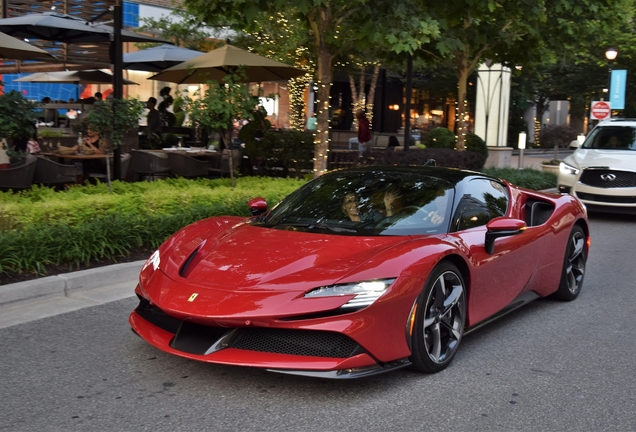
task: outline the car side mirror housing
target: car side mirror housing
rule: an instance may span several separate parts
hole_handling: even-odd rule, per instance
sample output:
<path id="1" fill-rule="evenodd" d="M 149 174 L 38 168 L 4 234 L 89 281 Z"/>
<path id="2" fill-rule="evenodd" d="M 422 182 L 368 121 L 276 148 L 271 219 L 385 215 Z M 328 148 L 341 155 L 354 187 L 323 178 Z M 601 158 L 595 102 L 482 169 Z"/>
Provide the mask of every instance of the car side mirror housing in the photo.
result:
<path id="1" fill-rule="evenodd" d="M 569 145 L 569 149 L 576 149 L 580 148 L 582 143 L 578 140 L 572 140 Z"/>
<path id="2" fill-rule="evenodd" d="M 248 202 L 248 206 L 253 216 L 259 216 L 266 212 L 267 210 L 267 204 L 265 199 L 260 197 L 255 198 L 251 199 Z"/>
<path id="3" fill-rule="evenodd" d="M 487 229 L 485 236 L 485 249 L 488 254 L 494 254 L 494 245 L 496 238 L 505 237 L 516 235 L 521 233 L 526 229 L 527 225 L 524 220 L 501 217 L 493 219 L 486 225 Z"/>

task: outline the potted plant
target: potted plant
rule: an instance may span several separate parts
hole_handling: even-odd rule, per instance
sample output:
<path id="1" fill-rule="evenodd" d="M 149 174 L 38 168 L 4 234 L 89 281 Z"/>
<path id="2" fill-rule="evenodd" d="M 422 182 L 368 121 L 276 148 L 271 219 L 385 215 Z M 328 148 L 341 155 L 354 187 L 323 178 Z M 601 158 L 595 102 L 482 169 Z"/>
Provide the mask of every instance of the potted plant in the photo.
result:
<path id="1" fill-rule="evenodd" d="M 553 159 L 549 160 L 543 160 L 541 164 L 543 172 L 544 171 L 552 172 L 554 173 L 558 173 L 561 160 L 557 159 Z"/>
<path id="2" fill-rule="evenodd" d="M 231 149 L 233 126 L 234 120 L 245 120 L 249 121 L 254 119 L 259 105 L 259 95 L 253 95 L 246 81 L 244 70 L 239 68 L 236 72 L 227 74 L 220 83 L 215 81 L 208 81 L 206 90 L 198 94 L 196 99 L 185 98 L 190 118 L 194 125 L 204 128 L 208 131 L 218 133 L 224 146 L 228 149 L 229 166 L 232 188 L 235 184 L 233 169 L 234 169 L 233 153 Z"/>
<path id="3" fill-rule="evenodd" d="M 0 167 L 9 165 L 11 156 L 17 156 L 11 145 L 13 140 L 18 139 L 27 139 L 33 137 L 36 131 L 36 125 L 38 118 L 35 109 L 39 107 L 39 103 L 30 101 L 19 92 L 13 90 L 0 96 Z"/>
<path id="4" fill-rule="evenodd" d="M 106 152 L 110 151 L 121 146 L 125 133 L 133 129 L 138 128 L 139 118 L 143 111 L 144 106 L 138 99 L 107 99 L 102 101 L 96 101 L 92 108 L 85 116 L 83 122 L 85 127 L 98 132 L 107 144 Z"/>

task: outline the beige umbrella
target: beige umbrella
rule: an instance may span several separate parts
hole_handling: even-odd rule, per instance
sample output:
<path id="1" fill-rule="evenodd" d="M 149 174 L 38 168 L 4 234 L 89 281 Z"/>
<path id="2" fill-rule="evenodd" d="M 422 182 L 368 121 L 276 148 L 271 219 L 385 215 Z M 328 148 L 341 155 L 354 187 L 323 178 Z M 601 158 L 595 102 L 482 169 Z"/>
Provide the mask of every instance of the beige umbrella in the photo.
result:
<path id="1" fill-rule="evenodd" d="M 0 58 L 25 60 L 40 59 L 47 57 L 52 57 L 49 53 L 41 49 L 15 38 L 0 32 Z"/>
<path id="2" fill-rule="evenodd" d="M 182 84 L 200 84 L 212 80 L 220 82 L 223 77 L 242 65 L 247 77 L 244 82 L 286 81 L 304 75 L 305 71 L 291 66 L 241 49 L 231 45 L 226 45 L 222 47 L 169 68 L 149 78 L 149 79 Z"/>

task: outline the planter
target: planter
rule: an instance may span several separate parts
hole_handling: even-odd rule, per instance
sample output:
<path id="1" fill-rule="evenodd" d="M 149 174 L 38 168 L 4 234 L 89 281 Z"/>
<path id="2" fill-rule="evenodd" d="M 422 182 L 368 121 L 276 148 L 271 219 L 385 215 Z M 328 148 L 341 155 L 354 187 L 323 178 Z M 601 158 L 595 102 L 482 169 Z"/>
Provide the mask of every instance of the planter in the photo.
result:
<path id="1" fill-rule="evenodd" d="M 542 171 L 553 172 L 554 174 L 558 174 L 559 170 L 559 165 L 555 165 L 543 164 L 540 166 L 542 167 Z"/>

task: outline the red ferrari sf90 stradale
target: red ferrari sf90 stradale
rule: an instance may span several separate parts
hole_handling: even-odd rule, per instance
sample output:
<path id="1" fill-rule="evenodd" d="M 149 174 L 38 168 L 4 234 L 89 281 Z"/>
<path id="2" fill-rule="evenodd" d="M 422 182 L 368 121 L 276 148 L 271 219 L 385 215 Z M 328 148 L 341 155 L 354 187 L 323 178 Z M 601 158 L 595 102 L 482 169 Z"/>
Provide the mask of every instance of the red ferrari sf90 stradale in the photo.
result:
<path id="1" fill-rule="evenodd" d="M 250 201 L 253 217 L 214 217 L 194 223 L 173 235 L 146 261 L 136 290 L 140 303 L 128 318 L 134 331 L 146 341 L 165 352 L 205 362 L 264 368 L 279 372 L 331 378 L 356 378 L 409 366 L 422 372 L 439 372 L 451 363 L 465 333 L 538 297 L 552 296 L 566 301 L 575 299 L 581 290 L 589 244 L 589 229 L 585 207 L 573 196 L 528 191 L 482 173 L 430 167 L 365 167 L 330 172 L 305 184 L 269 210 L 263 198 Z"/>

